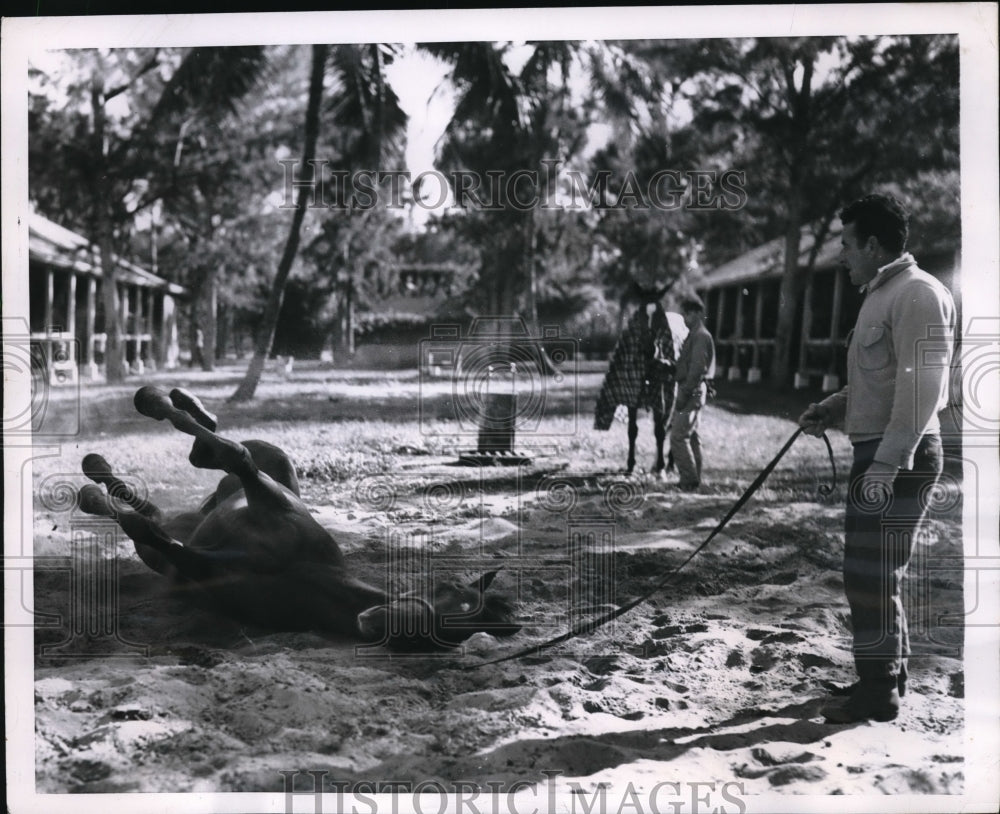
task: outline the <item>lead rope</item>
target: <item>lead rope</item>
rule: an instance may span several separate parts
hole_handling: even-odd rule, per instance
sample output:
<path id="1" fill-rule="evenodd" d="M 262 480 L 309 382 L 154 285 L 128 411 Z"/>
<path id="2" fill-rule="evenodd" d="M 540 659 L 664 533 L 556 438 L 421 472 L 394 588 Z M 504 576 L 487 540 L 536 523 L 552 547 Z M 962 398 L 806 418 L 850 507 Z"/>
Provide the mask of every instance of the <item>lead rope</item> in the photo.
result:
<path id="1" fill-rule="evenodd" d="M 669 584 L 674 577 L 696 556 L 701 552 L 760 487 L 802 432 L 801 427 L 794 432 L 774 458 L 770 461 L 707 537 L 687 558 L 642 595 L 602 615 L 580 622 L 568 631 L 552 639 L 505 656 L 473 665 L 466 665 L 462 669 L 469 670 L 537 654 L 546 649 L 580 635 L 590 633 L 646 601 Z M 829 496 L 837 487 L 837 471 L 831 443 L 825 433 L 821 436 L 826 445 L 832 472 L 831 484 L 820 484 L 819 491 L 822 496 Z"/>

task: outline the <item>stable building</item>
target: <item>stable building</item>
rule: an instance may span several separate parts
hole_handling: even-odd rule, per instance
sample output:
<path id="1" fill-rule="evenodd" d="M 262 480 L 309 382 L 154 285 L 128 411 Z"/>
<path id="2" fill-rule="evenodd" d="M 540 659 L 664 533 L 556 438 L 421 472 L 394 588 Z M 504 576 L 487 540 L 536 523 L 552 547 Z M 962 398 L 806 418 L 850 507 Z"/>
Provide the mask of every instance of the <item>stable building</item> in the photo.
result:
<path id="1" fill-rule="evenodd" d="M 101 290 L 103 275 L 99 249 L 84 237 L 33 212 L 29 216 L 29 279 L 30 337 L 34 352 L 40 359 L 51 385 L 74 384 L 80 379 L 101 380 L 105 377 L 104 357 L 107 339 Z M 187 290 L 121 258 L 115 258 L 125 357 L 126 374 L 177 367 L 179 358 L 177 300 L 187 298 Z"/>
<path id="2" fill-rule="evenodd" d="M 719 375 L 733 381 L 761 382 L 767 379 L 774 352 L 781 278 L 784 266 L 785 238 L 776 238 L 708 272 L 697 290 L 706 305 L 706 324 L 715 339 Z M 791 382 L 797 389 L 820 385 L 825 393 L 839 389 L 845 381 L 847 338 L 854 325 L 864 294 L 850 283 L 847 269 L 839 262 L 841 223 L 836 220 L 818 248 L 811 227 L 803 227 L 800 248 L 800 266 L 806 266 L 815 250 L 815 260 L 796 316 L 791 357 L 796 363 Z M 960 255 L 956 247 L 936 248 L 928 252 L 913 251 L 919 265 L 947 286 L 960 306 L 959 277 Z"/>

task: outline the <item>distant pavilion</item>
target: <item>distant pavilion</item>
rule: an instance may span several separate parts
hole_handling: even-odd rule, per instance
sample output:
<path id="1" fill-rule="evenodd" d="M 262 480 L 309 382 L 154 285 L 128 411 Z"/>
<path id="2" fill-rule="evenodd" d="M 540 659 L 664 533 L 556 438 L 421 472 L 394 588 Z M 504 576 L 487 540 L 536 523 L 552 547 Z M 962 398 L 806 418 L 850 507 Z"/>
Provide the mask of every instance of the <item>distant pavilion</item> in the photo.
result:
<path id="1" fill-rule="evenodd" d="M 30 338 L 35 351 L 41 355 L 50 384 L 55 385 L 76 383 L 80 378 L 100 380 L 106 377 L 105 353 L 107 338 L 101 290 L 103 278 L 99 248 L 84 237 L 33 212 L 29 216 L 29 270 Z M 175 368 L 178 364 L 179 352 L 177 317 L 177 300 L 187 298 L 187 290 L 121 258 L 115 258 L 125 357 L 125 374 L 138 374 L 150 370 Z"/>

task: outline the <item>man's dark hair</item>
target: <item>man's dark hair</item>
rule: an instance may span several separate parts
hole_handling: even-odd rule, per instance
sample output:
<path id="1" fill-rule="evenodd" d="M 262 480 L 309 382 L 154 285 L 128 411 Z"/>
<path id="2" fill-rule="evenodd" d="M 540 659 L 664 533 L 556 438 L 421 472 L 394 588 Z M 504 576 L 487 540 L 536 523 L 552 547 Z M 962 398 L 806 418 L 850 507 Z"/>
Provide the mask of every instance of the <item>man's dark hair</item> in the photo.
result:
<path id="1" fill-rule="evenodd" d="M 705 309 L 704 303 L 699 297 L 692 295 L 683 299 L 681 303 L 681 309 L 682 313 L 704 313 Z"/>
<path id="2" fill-rule="evenodd" d="M 839 214 L 843 225 L 854 224 L 859 243 L 863 243 L 873 236 L 884 249 L 890 252 L 899 253 L 905 249 L 908 236 L 908 213 L 897 199 L 889 195 L 870 194 L 845 207 Z"/>

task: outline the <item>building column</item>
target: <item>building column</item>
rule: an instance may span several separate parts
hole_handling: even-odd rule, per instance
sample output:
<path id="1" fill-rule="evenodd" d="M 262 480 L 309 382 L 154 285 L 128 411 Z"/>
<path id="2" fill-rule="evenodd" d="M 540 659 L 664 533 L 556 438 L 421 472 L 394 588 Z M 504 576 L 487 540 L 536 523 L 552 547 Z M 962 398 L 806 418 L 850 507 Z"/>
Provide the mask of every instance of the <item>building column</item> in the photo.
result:
<path id="1" fill-rule="evenodd" d="M 142 354 L 143 335 L 145 327 L 145 318 L 143 306 L 143 293 L 141 288 L 133 285 L 132 292 L 135 306 L 133 315 L 134 327 L 134 345 L 133 360 L 131 368 L 133 372 L 140 375 L 145 372 L 145 366 Z"/>
<path id="2" fill-rule="evenodd" d="M 55 283 L 53 270 L 49 269 L 46 272 L 46 295 L 42 328 L 43 332 L 47 334 L 51 333 L 53 325 L 54 291 L 54 287 Z"/>
<path id="3" fill-rule="evenodd" d="M 77 351 L 76 320 L 76 310 L 77 278 L 75 273 L 70 271 L 68 282 L 68 299 L 66 331 L 69 337 L 68 350 L 73 367 L 73 381 L 76 382 L 79 374 L 79 355 Z"/>
<path id="4" fill-rule="evenodd" d="M 180 350 L 176 314 L 176 305 L 172 296 L 165 292 L 160 295 L 162 298 L 162 323 L 161 343 L 162 367 L 166 369 L 173 369 L 178 367 Z"/>
<path id="5" fill-rule="evenodd" d="M 75 342 L 76 336 L 76 307 L 77 279 L 75 273 L 70 272 L 68 282 L 68 298 L 67 317 L 65 329 L 72 337 Z"/>
<path id="6" fill-rule="evenodd" d="M 724 308 L 725 288 L 719 288 L 715 290 L 717 295 L 716 310 L 716 323 L 715 325 L 717 338 L 721 338 L 722 326 L 723 326 Z"/>
<path id="7" fill-rule="evenodd" d="M 830 341 L 831 345 L 831 356 L 828 371 L 824 376 L 822 386 L 823 392 L 832 392 L 840 389 L 839 380 L 837 373 L 837 359 L 840 342 L 839 332 L 842 307 L 844 280 L 845 273 L 838 268 L 834 272 L 834 288 L 831 315 Z"/>
<path id="8" fill-rule="evenodd" d="M 725 287 L 715 288 L 716 300 L 715 333 L 717 364 L 717 369 L 720 376 L 722 372 L 722 365 L 721 346 L 724 341 L 722 334 L 725 306 L 725 301 L 726 291 Z"/>
<path id="9" fill-rule="evenodd" d="M 128 361 L 129 323 L 130 303 L 129 305 L 130 289 L 128 285 L 122 284 L 119 287 L 119 296 L 121 304 L 120 311 L 120 316 L 122 331 L 122 345 L 123 349 L 122 362 L 122 376 L 127 378 L 130 373 L 130 367 Z"/>
<path id="10" fill-rule="evenodd" d="M 762 379 L 762 372 L 760 366 L 760 342 L 762 331 L 763 304 L 762 283 L 758 281 L 754 286 L 754 341 L 751 365 L 747 375 L 747 382 L 752 383 L 759 383 Z"/>
<path id="11" fill-rule="evenodd" d="M 740 343 L 743 338 L 744 321 L 743 316 L 743 287 L 737 286 L 734 290 L 734 304 L 736 309 L 735 318 L 735 327 L 733 339 L 733 346 L 731 361 L 727 377 L 729 381 L 739 381 L 741 378 L 741 371 L 739 363 Z"/>
<path id="12" fill-rule="evenodd" d="M 148 335 L 148 341 L 149 345 L 145 357 L 145 363 L 149 370 L 153 371 L 157 369 L 155 347 L 156 349 L 156 334 L 154 300 L 154 292 L 151 288 L 146 290 L 146 297 L 145 312 L 146 316 L 144 333 Z"/>
<path id="13" fill-rule="evenodd" d="M 95 277 L 88 276 L 87 281 L 86 304 L 86 316 L 84 330 L 83 352 L 84 356 L 83 363 L 87 377 L 92 380 L 96 380 L 99 375 L 94 349 L 96 318 L 96 306 L 97 298 L 96 293 L 97 281 Z"/>
<path id="14" fill-rule="evenodd" d="M 794 378 L 794 389 L 802 389 L 809 386 L 809 378 L 806 371 L 808 360 L 808 344 L 811 332 L 813 313 L 812 303 L 813 281 L 812 273 L 810 274 L 805 289 L 803 299 L 803 306 L 802 327 L 800 340 L 798 369 Z"/>

